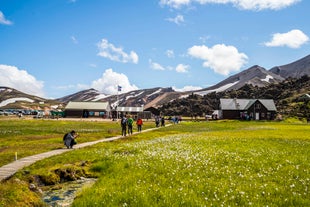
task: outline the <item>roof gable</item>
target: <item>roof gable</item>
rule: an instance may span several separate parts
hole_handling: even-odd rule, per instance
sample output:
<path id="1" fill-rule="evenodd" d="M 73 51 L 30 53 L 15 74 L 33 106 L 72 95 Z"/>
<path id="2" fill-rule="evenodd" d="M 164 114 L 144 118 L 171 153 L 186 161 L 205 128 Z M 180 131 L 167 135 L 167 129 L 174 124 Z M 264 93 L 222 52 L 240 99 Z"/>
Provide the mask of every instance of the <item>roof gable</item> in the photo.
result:
<path id="1" fill-rule="evenodd" d="M 220 99 L 221 110 L 246 110 L 250 108 L 256 101 L 258 101 L 262 104 L 263 104 L 266 109 L 270 111 L 276 111 L 276 108 L 273 100 L 271 99 Z"/>

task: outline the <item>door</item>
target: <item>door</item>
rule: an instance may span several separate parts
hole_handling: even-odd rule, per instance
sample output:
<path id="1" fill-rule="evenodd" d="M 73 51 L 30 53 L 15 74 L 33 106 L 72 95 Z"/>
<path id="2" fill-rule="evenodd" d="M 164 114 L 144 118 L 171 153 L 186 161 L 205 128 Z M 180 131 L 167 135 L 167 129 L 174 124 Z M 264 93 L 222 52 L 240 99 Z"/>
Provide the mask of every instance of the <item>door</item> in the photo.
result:
<path id="1" fill-rule="evenodd" d="M 259 113 L 255 113 L 255 120 L 259 120 L 260 116 L 259 118 Z"/>

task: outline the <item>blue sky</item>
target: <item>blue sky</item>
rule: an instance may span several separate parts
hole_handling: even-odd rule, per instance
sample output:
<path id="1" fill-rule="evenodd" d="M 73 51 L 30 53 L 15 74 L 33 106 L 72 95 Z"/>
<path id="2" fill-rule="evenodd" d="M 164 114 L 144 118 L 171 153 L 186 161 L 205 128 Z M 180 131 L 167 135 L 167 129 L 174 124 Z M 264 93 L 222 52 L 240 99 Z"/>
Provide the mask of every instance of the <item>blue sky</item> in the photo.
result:
<path id="1" fill-rule="evenodd" d="M 94 88 L 106 94 L 117 94 L 117 85 L 122 85 L 122 92 L 157 87 L 173 87 L 177 90 L 185 90 L 209 87 L 232 75 L 255 65 L 259 65 L 267 69 L 276 66 L 287 64 L 308 55 L 310 50 L 309 42 L 310 30 L 309 24 L 310 14 L 307 10 L 310 8 L 310 1 L 302 0 L 125 0 L 26 0 L 0 0 L 0 86 L 8 86 L 24 92 L 47 98 L 59 98 L 85 89 Z"/>

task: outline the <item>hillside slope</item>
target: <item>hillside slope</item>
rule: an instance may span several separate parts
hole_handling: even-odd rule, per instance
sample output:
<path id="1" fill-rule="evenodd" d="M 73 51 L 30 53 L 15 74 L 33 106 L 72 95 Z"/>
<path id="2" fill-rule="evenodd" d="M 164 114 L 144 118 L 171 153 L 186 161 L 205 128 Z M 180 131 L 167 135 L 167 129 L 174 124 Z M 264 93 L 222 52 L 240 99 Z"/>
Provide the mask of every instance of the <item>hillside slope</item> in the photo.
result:
<path id="1" fill-rule="evenodd" d="M 3 109 L 43 109 L 47 107 L 48 108 L 57 108 L 63 106 L 58 102 L 54 100 L 50 100 L 24 93 L 15 89 L 7 87 L 0 87 L 0 108 Z"/>
<path id="2" fill-rule="evenodd" d="M 295 78 L 299 78 L 305 75 L 310 76 L 310 55 L 307 56 L 296 61 L 292 63 L 281 66 L 277 66 L 270 69 L 270 72 L 279 75 L 284 78 L 290 78 L 288 77 Z"/>
<path id="3" fill-rule="evenodd" d="M 249 99 L 253 98 L 262 99 L 272 99 L 274 100 L 279 113 L 285 116 L 295 116 L 308 119 L 310 118 L 310 101 L 301 99 L 302 96 L 310 93 L 310 76 L 304 76 L 298 79 L 290 78 L 279 83 L 274 83 L 264 87 L 259 87 L 251 85 L 246 85 L 237 90 L 232 90 L 220 92 L 215 92 L 202 96 L 194 94 L 181 100 L 176 100 L 165 104 L 158 109 L 164 114 L 169 115 L 198 116 L 202 116 L 205 114 L 210 114 L 214 110 L 219 109 L 219 98 L 232 98 Z"/>

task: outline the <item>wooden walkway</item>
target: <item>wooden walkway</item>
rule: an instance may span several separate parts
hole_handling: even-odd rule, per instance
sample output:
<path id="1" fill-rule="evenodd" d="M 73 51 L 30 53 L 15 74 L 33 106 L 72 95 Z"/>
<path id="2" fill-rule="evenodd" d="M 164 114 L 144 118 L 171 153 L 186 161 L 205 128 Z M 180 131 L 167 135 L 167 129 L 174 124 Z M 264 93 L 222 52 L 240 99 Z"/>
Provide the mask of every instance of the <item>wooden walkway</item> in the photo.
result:
<path id="1" fill-rule="evenodd" d="M 45 159 L 55 155 L 58 155 L 69 151 L 73 149 L 70 149 L 65 148 L 63 149 L 59 149 L 50 151 L 43 153 L 22 158 L 1 167 L 0 168 L 0 182 L 9 178 L 15 174 L 18 170 L 20 170 L 25 167 L 29 166 L 37 161 Z M 100 140 L 78 144 L 74 146 L 73 150 L 76 149 L 82 148 L 99 143 L 104 142 L 108 142 L 120 139 L 121 138 L 125 138 L 127 137 L 120 136 L 116 136 L 116 137 L 100 139 Z M 150 129 L 142 130 L 142 132 L 145 132 L 153 130 L 158 128 L 152 128 Z M 140 132 L 134 132 L 133 135 L 138 133 Z"/>

